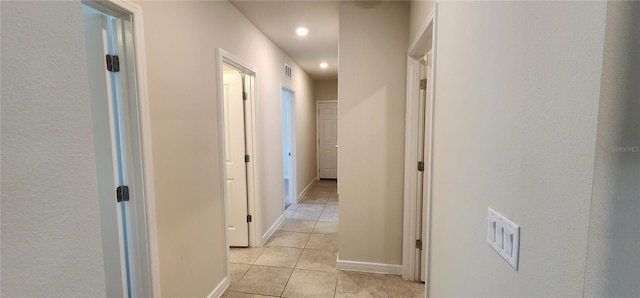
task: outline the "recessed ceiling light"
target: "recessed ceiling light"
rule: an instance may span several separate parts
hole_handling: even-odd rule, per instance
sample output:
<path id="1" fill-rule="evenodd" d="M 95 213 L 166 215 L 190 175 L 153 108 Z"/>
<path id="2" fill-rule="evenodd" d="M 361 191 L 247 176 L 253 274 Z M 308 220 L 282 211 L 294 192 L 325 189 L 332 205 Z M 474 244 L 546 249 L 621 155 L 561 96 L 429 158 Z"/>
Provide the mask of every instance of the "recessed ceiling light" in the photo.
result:
<path id="1" fill-rule="evenodd" d="M 328 63 L 324 62 L 323 61 L 320 65 L 321 68 L 326 69 L 328 67 Z"/>
<path id="2" fill-rule="evenodd" d="M 309 31 L 307 30 L 309 29 L 302 27 L 300 27 L 296 29 L 296 31 L 297 35 L 302 36 L 303 36 L 307 35 Z"/>

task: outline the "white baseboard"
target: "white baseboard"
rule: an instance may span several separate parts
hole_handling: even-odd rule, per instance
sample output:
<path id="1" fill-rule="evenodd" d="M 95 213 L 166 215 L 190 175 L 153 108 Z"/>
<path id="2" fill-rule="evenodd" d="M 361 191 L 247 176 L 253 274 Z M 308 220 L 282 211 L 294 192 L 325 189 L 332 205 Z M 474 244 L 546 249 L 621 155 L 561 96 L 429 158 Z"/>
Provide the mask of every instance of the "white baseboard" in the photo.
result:
<path id="1" fill-rule="evenodd" d="M 297 200 L 295 201 L 299 202 L 306 194 L 310 189 L 315 182 L 318 181 L 318 177 L 315 177 L 305 188 L 300 194 L 300 195 L 297 196 Z"/>
<path id="2" fill-rule="evenodd" d="M 207 297 L 208 298 L 219 298 L 225 291 L 229 286 L 230 285 L 230 281 L 228 276 L 226 276 L 216 287 Z"/>
<path id="3" fill-rule="evenodd" d="M 276 221 L 262 237 L 261 246 L 265 245 L 266 241 L 276 232 L 285 219 L 284 215 L 283 213 Z"/>
<path id="4" fill-rule="evenodd" d="M 338 259 L 336 266 L 338 270 L 355 271 L 375 273 L 387 274 L 402 275 L 402 265 L 389 264 L 375 263 L 363 262 L 342 260 Z"/>

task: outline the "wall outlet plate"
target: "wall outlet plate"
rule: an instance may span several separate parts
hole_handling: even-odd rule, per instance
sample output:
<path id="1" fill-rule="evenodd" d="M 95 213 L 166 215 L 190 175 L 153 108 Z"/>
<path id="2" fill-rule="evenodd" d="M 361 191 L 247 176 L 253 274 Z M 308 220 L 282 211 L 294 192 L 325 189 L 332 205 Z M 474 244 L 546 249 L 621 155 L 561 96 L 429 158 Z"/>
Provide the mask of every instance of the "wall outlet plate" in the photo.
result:
<path id="1" fill-rule="evenodd" d="M 492 248 L 516 270 L 518 271 L 520 227 L 516 224 L 491 208 L 488 208 L 487 235 L 486 240 L 490 247 Z"/>

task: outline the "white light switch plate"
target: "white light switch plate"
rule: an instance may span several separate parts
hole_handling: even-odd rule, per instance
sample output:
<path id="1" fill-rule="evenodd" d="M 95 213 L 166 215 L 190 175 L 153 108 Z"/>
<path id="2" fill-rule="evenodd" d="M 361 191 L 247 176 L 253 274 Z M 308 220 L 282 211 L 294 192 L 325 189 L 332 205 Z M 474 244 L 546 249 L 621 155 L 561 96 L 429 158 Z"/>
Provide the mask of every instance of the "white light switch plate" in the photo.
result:
<path id="1" fill-rule="evenodd" d="M 520 227 L 516 224 L 491 208 L 488 208 L 487 236 L 486 240 L 489 245 L 513 267 L 516 271 L 518 270 L 519 252 Z"/>

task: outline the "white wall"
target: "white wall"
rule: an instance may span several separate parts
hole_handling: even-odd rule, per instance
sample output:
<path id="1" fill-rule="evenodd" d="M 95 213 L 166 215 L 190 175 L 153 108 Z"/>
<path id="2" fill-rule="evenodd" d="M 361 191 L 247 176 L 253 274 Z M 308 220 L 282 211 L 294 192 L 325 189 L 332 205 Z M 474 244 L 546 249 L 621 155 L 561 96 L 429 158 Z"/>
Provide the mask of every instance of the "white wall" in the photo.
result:
<path id="1" fill-rule="evenodd" d="M 315 83 L 315 94 L 314 94 L 316 101 L 323 100 L 338 100 L 338 79 L 333 79 L 331 80 L 316 80 Z"/>
<path id="2" fill-rule="evenodd" d="M 640 2 L 608 2 L 601 94 L 599 108 L 593 191 L 590 216 L 587 267 L 585 285 L 585 297 L 640 297 L 640 183 L 640 83 L 640 61 L 638 57 L 640 50 Z"/>
<path id="3" fill-rule="evenodd" d="M 583 296 L 587 240 L 596 137 L 597 112 L 602 64 L 606 3 L 586 2 L 575 3 L 537 2 L 444 2 L 440 4 L 436 89 L 431 256 L 431 293 L 434 297 L 455 296 Z M 486 233 L 487 207 L 492 207 L 521 226 L 520 258 L 519 271 L 515 271 L 490 248 L 485 241 Z"/>
<path id="4" fill-rule="evenodd" d="M 80 296 L 85 297 L 105 297 L 106 293 L 97 188 L 85 46 L 80 1 L 39 2 L 1 1 L 2 66 L 1 109 L 2 194 L 1 209 L 2 275 L 1 296 L 42 297 L 54 295 L 62 297 Z"/>
<path id="5" fill-rule="evenodd" d="M 299 188 L 315 176 L 315 130 L 313 82 L 302 70 L 228 2 L 208 1 L 138 1 L 144 12 L 154 159 L 156 204 L 162 290 L 162 294 L 169 297 L 176 296 L 202 297 L 208 295 L 226 274 L 225 270 L 224 215 L 220 173 L 221 159 L 219 148 L 217 73 L 217 48 L 221 48 L 257 69 L 256 127 L 258 153 L 256 159 L 259 167 L 261 210 L 259 224 L 264 234 L 283 213 L 283 197 L 281 125 L 281 82 L 296 92 L 298 175 Z M 290 82 L 282 75 L 284 62 L 292 66 L 296 78 Z M 307 159 L 311 162 L 300 162 Z"/>
<path id="6" fill-rule="evenodd" d="M 338 242 L 340 260 L 400 265 L 402 261 L 402 238 L 404 126 L 406 59 L 409 6 L 407 2 L 342 2 L 340 9 L 340 32 L 339 49 L 340 55 L 339 78 L 339 135 L 340 153 L 338 158 L 340 183 L 338 191 L 340 195 L 340 230 Z"/>

